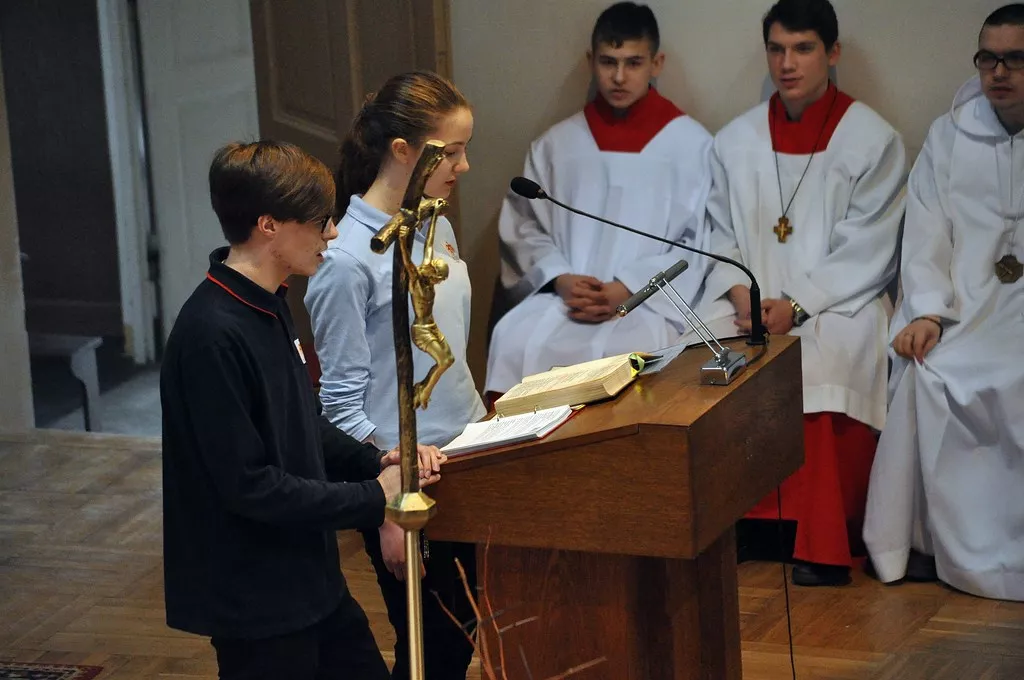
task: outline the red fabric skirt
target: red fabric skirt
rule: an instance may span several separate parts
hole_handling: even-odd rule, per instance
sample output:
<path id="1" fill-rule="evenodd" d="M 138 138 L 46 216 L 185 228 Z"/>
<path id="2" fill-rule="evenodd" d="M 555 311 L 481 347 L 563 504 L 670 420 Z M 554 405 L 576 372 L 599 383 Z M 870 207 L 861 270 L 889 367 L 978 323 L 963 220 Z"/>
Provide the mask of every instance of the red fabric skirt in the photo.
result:
<path id="1" fill-rule="evenodd" d="M 827 412 L 804 415 L 805 464 L 782 483 L 782 519 L 797 521 L 794 555 L 795 559 L 821 564 L 852 566 L 849 528 L 862 525 L 866 502 L 868 482 L 877 444 L 877 435 L 870 427 L 843 414 Z M 778 493 L 773 491 L 747 514 L 746 519 L 779 519 Z"/>

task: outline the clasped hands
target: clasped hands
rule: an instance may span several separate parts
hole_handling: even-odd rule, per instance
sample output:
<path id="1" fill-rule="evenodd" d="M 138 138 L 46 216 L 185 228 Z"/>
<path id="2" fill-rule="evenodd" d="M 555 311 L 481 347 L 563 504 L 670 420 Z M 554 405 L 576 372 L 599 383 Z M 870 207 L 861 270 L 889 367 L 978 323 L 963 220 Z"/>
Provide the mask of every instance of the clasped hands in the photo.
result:
<path id="1" fill-rule="evenodd" d="M 379 534 L 382 556 L 387 569 L 400 581 L 405 580 L 405 570 L 404 529 L 392 522 L 386 519 L 379 529 Z M 448 458 L 437 447 L 418 444 L 417 448 L 419 463 L 419 484 L 421 488 L 435 483 L 440 480 L 440 467 Z M 401 493 L 400 476 L 400 450 L 396 447 L 385 454 L 380 461 L 382 471 L 378 479 L 385 493 L 386 498 L 389 503 Z M 421 578 L 425 575 L 425 567 L 421 564 L 420 574 Z"/>
<path id="2" fill-rule="evenodd" d="M 620 281 L 603 282 L 594 277 L 585 275 L 564 274 L 557 277 L 554 282 L 555 291 L 561 298 L 568 309 L 568 318 L 583 323 L 601 323 L 616 316 L 616 308 L 627 300 L 632 294 Z"/>

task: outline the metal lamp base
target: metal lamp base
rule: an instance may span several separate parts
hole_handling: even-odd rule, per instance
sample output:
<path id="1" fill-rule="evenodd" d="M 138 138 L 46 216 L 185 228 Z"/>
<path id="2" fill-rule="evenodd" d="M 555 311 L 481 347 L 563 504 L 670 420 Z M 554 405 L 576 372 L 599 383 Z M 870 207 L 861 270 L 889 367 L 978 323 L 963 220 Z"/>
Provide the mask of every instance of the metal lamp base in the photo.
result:
<path id="1" fill-rule="evenodd" d="M 747 357 L 743 354 L 729 349 L 725 350 L 706 362 L 701 368 L 701 384 L 708 385 L 729 385 L 733 379 L 742 373 L 747 364 Z"/>

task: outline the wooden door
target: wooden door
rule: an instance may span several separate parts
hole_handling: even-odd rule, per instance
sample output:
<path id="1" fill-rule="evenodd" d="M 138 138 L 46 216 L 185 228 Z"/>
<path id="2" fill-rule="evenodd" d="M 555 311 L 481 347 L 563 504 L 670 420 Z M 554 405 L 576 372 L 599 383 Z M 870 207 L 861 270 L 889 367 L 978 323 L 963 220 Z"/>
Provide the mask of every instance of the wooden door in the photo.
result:
<path id="1" fill-rule="evenodd" d="M 447 0 L 250 0 L 260 133 L 262 137 L 295 143 L 325 162 L 333 171 L 337 166 L 339 145 L 366 95 L 378 89 L 392 75 L 414 69 L 426 69 L 449 75 Z M 306 279 L 295 277 L 289 288 L 289 302 L 301 340 L 312 349 L 310 322 L 302 300 L 306 287 Z M 451 214 L 453 224 L 457 223 L 454 205 Z"/>
<path id="2" fill-rule="evenodd" d="M 122 315 L 118 271 L 117 239 L 96 3 L 40 0 L 33 2 L 0 2 L 0 33 L 10 135 L 11 160 L 19 233 L 28 331 L 107 336 L 122 336 Z"/>

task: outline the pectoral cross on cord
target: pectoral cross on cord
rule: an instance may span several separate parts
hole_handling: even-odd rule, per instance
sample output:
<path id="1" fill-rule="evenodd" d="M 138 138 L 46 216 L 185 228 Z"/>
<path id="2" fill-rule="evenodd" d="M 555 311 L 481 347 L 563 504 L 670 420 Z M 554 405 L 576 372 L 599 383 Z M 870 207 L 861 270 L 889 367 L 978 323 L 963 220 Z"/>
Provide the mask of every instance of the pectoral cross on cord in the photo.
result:
<path id="1" fill-rule="evenodd" d="M 788 206 L 784 201 L 781 180 L 781 173 L 779 167 L 778 153 L 775 149 L 775 107 L 770 104 L 770 131 L 777 176 L 782 214 L 773 230 L 777 237 L 780 244 L 786 243 L 788 238 L 793 232 L 793 228 L 787 216 L 805 177 L 815 154 L 818 150 L 823 135 L 827 127 L 838 96 L 838 88 L 834 91 L 831 103 L 812 151 L 803 172 L 791 197 Z"/>
<path id="2" fill-rule="evenodd" d="M 787 217 L 781 217 L 776 225 L 773 229 L 774 233 L 777 235 L 779 243 L 785 243 L 788 237 L 793 231 L 791 226 Z"/>

